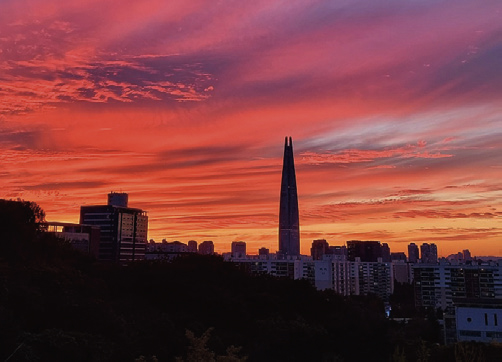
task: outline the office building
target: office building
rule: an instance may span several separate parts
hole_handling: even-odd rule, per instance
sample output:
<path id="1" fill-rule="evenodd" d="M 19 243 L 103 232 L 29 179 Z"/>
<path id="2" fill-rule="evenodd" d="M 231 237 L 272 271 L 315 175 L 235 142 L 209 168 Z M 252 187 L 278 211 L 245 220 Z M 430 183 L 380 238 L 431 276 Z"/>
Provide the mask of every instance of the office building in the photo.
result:
<path id="1" fill-rule="evenodd" d="M 97 259 L 99 256 L 100 230 L 98 226 L 69 223 L 59 222 L 46 222 L 41 224 L 41 229 L 46 232 L 51 233 L 64 240 L 70 244 L 75 249 L 92 256 Z"/>
<path id="2" fill-rule="evenodd" d="M 285 142 L 280 199 L 279 224 L 279 254 L 285 256 L 300 256 L 300 244 L 299 215 L 297 189 L 293 153 L 292 139 L 286 137 Z"/>
<path id="3" fill-rule="evenodd" d="M 104 261 L 110 261 L 124 263 L 132 261 L 144 259 L 147 240 L 148 220 L 147 213 L 141 209 L 128 207 L 128 195 L 124 193 L 115 193 L 113 192 L 108 195 L 108 205 L 81 206 L 80 215 L 80 224 L 99 226 L 100 230 L 100 237 L 98 259 Z"/>

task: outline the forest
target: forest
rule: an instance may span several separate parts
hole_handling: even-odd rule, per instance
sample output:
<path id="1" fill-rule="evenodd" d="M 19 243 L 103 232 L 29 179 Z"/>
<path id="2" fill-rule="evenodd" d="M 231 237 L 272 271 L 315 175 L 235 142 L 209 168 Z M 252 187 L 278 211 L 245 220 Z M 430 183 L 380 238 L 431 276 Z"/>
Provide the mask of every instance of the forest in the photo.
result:
<path id="1" fill-rule="evenodd" d="M 318 291 L 306 281 L 273 278 L 269 276 L 252 276 L 216 256 L 193 255 L 176 259 L 172 262 L 136 262 L 126 266 L 99 262 L 73 249 L 64 241 L 39 229 L 39 223 L 44 220 L 44 211 L 33 202 L 0 200 L 0 361 L 285 361 L 495 361 L 502 353 L 501 346 L 466 343 L 444 346 L 436 313 L 414 310 L 412 288 L 398 285 L 391 300 L 395 313 L 412 317 L 406 324 L 385 317 L 383 302 L 374 296 L 343 297 L 331 291 Z"/>

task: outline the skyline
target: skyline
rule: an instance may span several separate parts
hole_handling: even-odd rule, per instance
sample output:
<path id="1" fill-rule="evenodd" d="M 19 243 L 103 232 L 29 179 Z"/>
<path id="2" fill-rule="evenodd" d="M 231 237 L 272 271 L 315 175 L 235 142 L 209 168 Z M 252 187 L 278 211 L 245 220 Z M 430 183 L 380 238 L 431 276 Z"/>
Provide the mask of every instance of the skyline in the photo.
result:
<path id="1" fill-rule="evenodd" d="M 283 138 L 288 134 L 294 139 L 302 254 L 307 254 L 313 239 L 325 238 L 332 246 L 354 239 L 387 242 L 393 251 L 405 251 L 408 243 L 435 243 L 443 256 L 469 248 L 474 255 L 501 255 L 502 140 L 502 67 L 502 4 L 498 1 L 367 1 L 259 1 L 243 4 L 225 0 L 208 6 L 206 2 L 158 1 L 69 1 L 5 0 L 0 6 L 0 198 L 20 198 L 39 203 L 51 221 L 78 222 L 80 205 L 104 204 L 109 191 L 128 192 L 131 206 L 148 211 L 150 239 L 214 241 L 216 251 L 226 250 L 232 240 L 245 240 L 250 251 L 264 246 L 275 252 L 278 247 L 278 224 Z"/>

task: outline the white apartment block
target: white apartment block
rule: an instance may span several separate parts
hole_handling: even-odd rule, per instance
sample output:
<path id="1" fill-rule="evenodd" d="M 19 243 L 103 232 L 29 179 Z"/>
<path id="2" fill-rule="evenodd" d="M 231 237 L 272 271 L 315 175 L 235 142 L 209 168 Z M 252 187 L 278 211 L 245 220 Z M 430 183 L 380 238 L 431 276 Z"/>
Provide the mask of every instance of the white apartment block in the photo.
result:
<path id="1" fill-rule="evenodd" d="M 291 259 L 276 259 L 271 256 L 270 258 L 252 257 L 232 261 L 241 265 L 253 274 L 267 274 L 294 279 L 304 279 L 309 281 L 319 290 L 331 289 L 344 296 L 376 294 L 386 302 L 394 288 L 393 265 L 389 262 L 336 261 L 331 259 L 313 260 L 309 257 L 303 257 Z"/>
<path id="2" fill-rule="evenodd" d="M 452 264 L 445 261 L 435 265 L 417 264 L 413 266 L 413 273 L 415 284 L 415 304 L 420 307 L 442 308 L 443 310 L 453 305 L 455 299 L 469 298 L 470 299 L 498 299 L 502 298 L 502 263 L 498 262 L 492 262 L 480 265 L 458 264 Z"/>

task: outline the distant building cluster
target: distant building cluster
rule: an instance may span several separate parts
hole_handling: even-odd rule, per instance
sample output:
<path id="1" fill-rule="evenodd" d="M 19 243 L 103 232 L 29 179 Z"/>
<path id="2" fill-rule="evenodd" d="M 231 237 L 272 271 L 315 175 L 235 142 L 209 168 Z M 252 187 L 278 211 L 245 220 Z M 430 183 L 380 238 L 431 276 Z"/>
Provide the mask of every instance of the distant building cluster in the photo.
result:
<path id="1" fill-rule="evenodd" d="M 199 253 L 205 255 L 214 255 L 214 245 L 212 241 L 203 241 L 199 246 L 196 240 L 190 240 L 187 245 L 179 241 L 168 242 L 164 239 L 161 243 L 157 243 L 152 239 L 146 247 L 145 260 L 162 260 L 169 261 L 181 256 L 192 253 Z"/>
<path id="2" fill-rule="evenodd" d="M 257 255 L 248 255 L 245 241 L 235 241 L 231 242 L 231 251 L 223 254 L 224 260 L 234 263 L 251 274 L 266 274 L 284 278 L 307 280 L 319 290 L 331 289 L 344 296 L 375 294 L 387 303 L 396 283 L 413 283 L 416 307 L 445 310 L 444 327 L 446 342 L 473 340 L 485 342 L 490 341 L 502 342 L 502 262 L 483 262 L 473 258 L 468 250 L 438 260 L 437 246 L 433 243 L 424 243 L 419 246 L 414 243 L 407 245 L 408 256 L 403 252 L 392 252 L 387 244 L 379 241 L 349 240 L 346 245 L 332 246 L 324 239 L 313 240 L 309 256 L 300 255 L 300 239 L 297 189 L 293 155 L 292 138 L 285 139 L 280 201 L 278 231 L 278 250 L 275 254 L 263 247 L 259 249 Z M 65 239 L 76 248 L 96 257 L 98 260 L 125 264 L 140 260 L 158 260 L 169 261 L 192 252 L 210 256 L 215 253 L 213 241 L 207 240 L 199 244 L 193 239 L 186 244 L 179 241 L 157 243 L 152 240 L 147 241 L 148 217 L 144 210 L 128 207 L 128 194 L 110 192 L 107 205 L 80 206 L 80 224 L 58 223 L 47 223 L 43 225 L 46 231 L 54 233 Z"/>
<path id="3" fill-rule="evenodd" d="M 235 241 L 231 243 L 231 251 L 222 254 L 225 261 L 236 263 L 243 269 L 252 274 L 265 274 L 294 279 L 305 279 L 309 281 L 318 289 L 331 289 L 343 295 L 362 295 L 375 294 L 387 302 L 394 289 L 394 282 L 411 283 L 413 279 L 413 263 L 409 263 L 405 253 L 391 253 L 388 244 L 377 241 L 350 240 L 341 246 L 330 246 L 326 240 L 320 239 L 312 241 L 311 255 L 286 255 L 280 252 L 272 253 L 266 248 L 260 248 L 257 255 L 247 255 L 246 243 L 242 241 Z M 155 243 L 152 239 L 146 248 L 145 259 L 150 260 L 170 260 L 189 253 L 214 254 L 214 244 L 210 241 L 204 241 L 197 247 L 197 242 L 192 240 L 185 244 L 179 241 Z M 423 254 L 421 259 L 417 251 L 417 262 L 421 265 L 429 265 L 437 262 L 437 255 L 435 260 L 428 254 Z M 434 244 L 423 244 L 421 250 L 431 247 L 437 251 Z M 416 247 L 414 243 L 409 245 Z"/>

